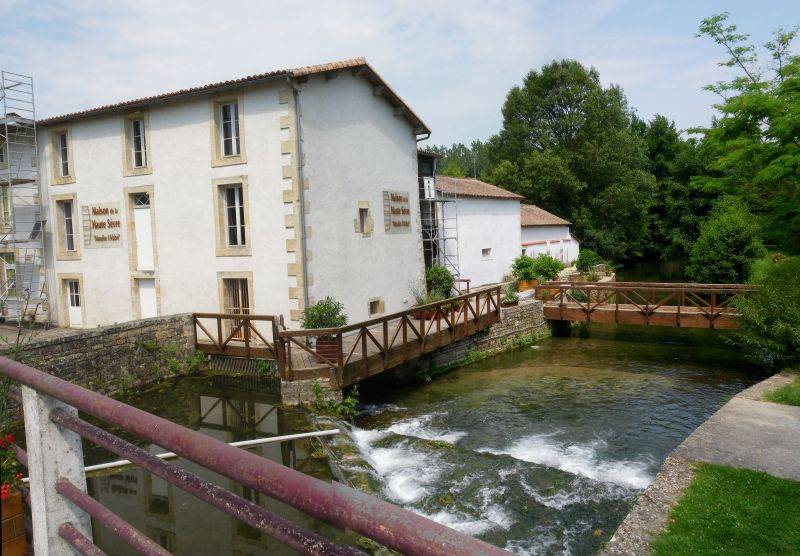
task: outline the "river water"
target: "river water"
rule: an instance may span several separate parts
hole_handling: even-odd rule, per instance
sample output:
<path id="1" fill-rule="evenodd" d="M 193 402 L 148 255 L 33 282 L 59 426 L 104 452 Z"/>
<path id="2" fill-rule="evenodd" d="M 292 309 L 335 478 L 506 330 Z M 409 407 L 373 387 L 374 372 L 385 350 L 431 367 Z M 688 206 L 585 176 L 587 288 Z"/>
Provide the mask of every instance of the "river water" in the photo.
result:
<path id="1" fill-rule="evenodd" d="M 388 500 L 516 553 L 585 554 L 597 551 L 622 520 L 634 498 L 652 480 L 665 456 L 730 397 L 762 377 L 711 331 L 591 325 L 580 337 L 546 339 L 538 345 L 469 365 L 411 387 L 379 388 L 362 387 L 362 411 L 349 433 L 366 463 L 378 493 Z M 136 467 L 127 467 L 90 475 L 89 493 L 176 554 L 258 554 L 291 552 L 277 542 Z M 124 399 L 128 403 L 228 442 L 297 431 L 308 427 L 304 413 L 279 407 L 275 395 L 260 391 L 252 384 L 221 376 L 172 380 Z M 333 479 L 324 453 L 312 442 L 302 440 L 252 448 L 255 453 L 324 480 Z M 176 463 L 247 498 L 327 536 L 349 543 L 356 539 L 180 458 Z M 95 524 L 95 541 L 110 554 L 133 554 L 115 536 Z M 118 459 L 86 443 L 87 464 Z M 167 451 L 153 445 L 143 446 L 153 453 Z"/>
<path id="2" fill-rule="evenodd" d="M 667 454 L 733 395 L 760 379 L 758 375 L 712 331 L 592 325 L 582 338 L 552 338 L 525 349 L 459 368 L 424 385 L 392 391 L 365 391 L 367 404 L 351 433 L 365 459 L 373 469 L 384 497 L 419 513 L 517 553 L 587 554 L 597 551 L 623 519 L 636 495 L 651 482 Z"/>

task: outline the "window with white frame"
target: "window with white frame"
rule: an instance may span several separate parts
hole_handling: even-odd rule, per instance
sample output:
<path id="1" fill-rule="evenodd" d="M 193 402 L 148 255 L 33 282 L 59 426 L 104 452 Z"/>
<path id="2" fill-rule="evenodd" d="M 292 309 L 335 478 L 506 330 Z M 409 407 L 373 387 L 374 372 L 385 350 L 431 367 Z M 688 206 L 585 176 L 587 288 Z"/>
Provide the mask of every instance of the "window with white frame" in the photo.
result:
<path id="1" fill-rule="evenodd" d="M 61 220 L 62 231 L 61 246 L 65 252 L 76 252 L 76 246 L 74 228 L 74 206 L 72 200 L 64 200 L 57 203 Z"/>
<path id="2" fill-rule="evenodd" d="M 220 143 L 222 150 L 222 155 L 226 157 L 233 156 L 237 156 L 241 155 L 240 142 L 239 109 L 237 102 L 227 102 L 219 104 L 220 134 Z"/>
<path id="3" fill-rule="evenodd" d="M 143 168 L 147 167 L 147 147 L 145 129 L 145 120 L 142 118 L 130 120 L 130 137 L 131 163 L 134 168 Z"/>
<path id="4" fill-rule="evenodd" d="M 235 247 L 246 245 L 246 236 L 245 211 L 243 193 L 243 189 L 241 185 L 231 185 L 223 188 L 223 193 L 226 235 L 228 246 Z"/>
<path id="5" fill-rule="evenodd" d="M 70 177 L 70 161 L 68 139 L 68 133 L 64 131 L 57 134 L 57 147 L 59 167 L 61 177 Z"/>

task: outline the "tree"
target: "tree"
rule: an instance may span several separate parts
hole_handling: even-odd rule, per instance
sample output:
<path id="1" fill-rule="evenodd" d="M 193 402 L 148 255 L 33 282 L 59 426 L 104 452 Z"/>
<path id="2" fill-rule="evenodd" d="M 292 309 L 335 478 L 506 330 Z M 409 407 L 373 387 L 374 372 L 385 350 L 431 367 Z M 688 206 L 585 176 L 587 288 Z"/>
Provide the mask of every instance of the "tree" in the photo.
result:
<path id="1" fill-rule="evenodd" d="M 724 13 L 703 20 L 699 35 L 708 37 L 724 47 L 730 57 L 720 65 L 739 68 L 740 75 L 729 82 L 720 82 L 706 87 L 720 95 L 722 102 L 714 106 L 722 113 L 712 127 L 697 130 L 704 134 L 702 148 L 709 160 L 707 171 L 693 179 L 693 184 L 703 191 L 737 196 L 743 199 L 762 220 L 765 240 L 790 253 L 800 253 L 800 126 L 800 56 L 790 54 L 791 44 L 798 31 L 797 27 L 775 31 L 773 39 L 764 45 L 772 63 L 768 66 L 760 64 L 757 49 L 749 41 L 747 35 L 738 33 L 735 25 L 726 25 L 728 14 Z"/>
<path id="2" fill-rule="evenodd" d="M 782 258 L 776 256 L 776 260 L 766 259 L 754 275 L 752 281 L 758 288 L 757 293 L 736 299 L 737 308 L 741 311 L 741 328 L 735 336 L 750 357 L 760 363 L 779 368 L 800 364 L 800 279 L 800 257 Z"/>
<path id="3" fill-rule="evenodd" d="M 765 250 L 760 239 L 760 229 L 754 217 L 742 201 L 733 197 L 727 197 L 722 199 L 712 212 L 709 218 L 700 227 L 700 236 L 694 244 L 690 254 L 690 262 L 686 270 L 687 275 L 695 281 L 708 283 L 742 283 L 748 279 L 751 266 L 754 260 L 764 255 Z"/>
<path id="4" fill-rule="evenodd" d="M 655 181 L 648 171 L 644 139 L 633 129 L 634 115 L 629 111 L 623 90 L 615 86 L 604 88 L 595 69 L 585 67 L 573 60 L 561 60 L 545 65 L 541 70 L 528 73 L 522 85 L 511 89 L 503 107 L 503 129 L 488 141 L 488 158 L 491 164 L 486 176 L 489 181 L 525 196 L 527 200 L 574 222 L 576 234 L 586 246 L 594 248 L 606 257 L 621 261 L 642 256 L 648 240 L 648 213 L 655 189 Z"/>

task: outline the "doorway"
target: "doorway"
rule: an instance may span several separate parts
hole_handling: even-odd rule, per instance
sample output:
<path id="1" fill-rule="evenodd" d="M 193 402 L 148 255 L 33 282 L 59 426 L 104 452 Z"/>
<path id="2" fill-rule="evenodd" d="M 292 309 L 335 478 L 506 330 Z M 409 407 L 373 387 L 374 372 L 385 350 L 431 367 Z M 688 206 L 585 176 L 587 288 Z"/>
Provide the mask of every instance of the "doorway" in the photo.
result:
<path id="1" fill-rule="evenodd" d="M 155 282 L 155 278 L 136 279 L 139 302 L 139 316 L 141 319 L 155 317 L 158 315 L 157 304 L 157 299 Z"/>
<path id="2" fill-rule="evenodd" d="M 75 279 L 68 279 L 64 281 L 64 289 L 66 298 L 68 326 L 72 328 L 83 328 L 82 298 L 80 287 L 80 281 Z"/>
<path id="3" fill-rule="evenodd" d="M 246 314 L 250 314 L 250 304 L 248 282 L 247 278 L 225 278 L 223 281 L 225 294 L 224 307 L 226 313 L 238 315 Z M 228 333 L 229 334 L 234 331 L 242 322 L 231 318 Z M 244 330 L 241 328 L 234 334 L 233 339 L 238 340 L 244 340 Z"/>

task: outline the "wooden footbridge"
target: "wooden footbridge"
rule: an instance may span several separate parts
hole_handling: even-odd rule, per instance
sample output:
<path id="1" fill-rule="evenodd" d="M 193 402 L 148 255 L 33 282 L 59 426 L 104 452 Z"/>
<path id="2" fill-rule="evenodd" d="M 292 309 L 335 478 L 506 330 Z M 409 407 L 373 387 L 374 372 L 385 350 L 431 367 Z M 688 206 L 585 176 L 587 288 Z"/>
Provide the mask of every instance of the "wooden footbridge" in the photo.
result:
<path id="1" fill-rule="evenodd" d="M 329 378 L 340 387 L 347 386 L 453 343 L 487 328 L 500 320 L 500 285 L 477 290 L 442 301 L 336 328 L 287 330 L 282 318 L 268 315 L 239 315 L 212 313 L 194 313 L 197 339 L 197 349 L 207 354 L 270 359 L 275 360 L 283 380 Z"/>
<path id="2" fill-rule="evenodd" d="M 733 302 L 740 296 L 749 294 L 754 291 L 754 286 L 738 284 L 654 283 L 647 282 L 550 282 L 535 287 L 535 296 L 543 301 L 545 318 L 550 320 L 649 325 L 675 327 L 723 329 L 735 329 L 739 327 L 739 313 Z"/>

